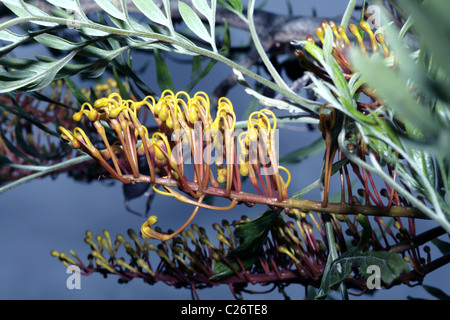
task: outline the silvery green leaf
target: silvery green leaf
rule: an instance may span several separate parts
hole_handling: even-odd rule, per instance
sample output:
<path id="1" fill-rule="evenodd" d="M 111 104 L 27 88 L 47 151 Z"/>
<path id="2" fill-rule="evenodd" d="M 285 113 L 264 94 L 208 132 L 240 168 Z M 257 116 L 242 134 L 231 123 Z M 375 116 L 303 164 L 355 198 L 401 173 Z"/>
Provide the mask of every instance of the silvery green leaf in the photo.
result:
<path id="1" fill-rule="evenodd" d="M 409 122 L 413 125 L 424 130 L 425 135 L 426 133 L 437 134 L 441 130 L 432 119 L 430 112 L 422 104 L 417 102 L 402 78 L 396 72 L 391 69 L 387 68 L 380 56 L 375 54 L 369 60 L 357 50 L 352 50 L 350 55 L 356 70 L 358 70 L 368 82 L 370 86 L 377 89 L 377 94 L 381 101 L 385 101 L 388 106 L 400 117 Z"/>
<path id="2" fill-rule="evenodd" d="M 192 0 L 192 2 L 195 8 L 203 15 L 209 20 L 211 16 L 211 9 L 208 4 L 206 0 Z"/>
<path id="3" fill-rule="evenodd" d="M 78 5 L 77 4 L 75 0 L 47 0 L 47 1 L 55 6 L 66 9 L 73 10 L 77 10 Z"/>
<path id="4" fill-rule="evenodd" d="M 151 0 L 133 0 L 133 2 L 140 11 L 149 19 L 154 22 L 162 25 L 167 26 L 169 25 L 169 22 L 167 18 L 156 4 Z"/>
<path id="5" fill-rule="evenodd" d="M 50 34 L 44 33 L 34 37 L 35 40 L 40 43 L 49 48 L 51 48 L 61 50 L 72 50 L 76 48 L 77 48 L 77 44 L 69 41 L 60 37 L 55 36 Z"/>
<path id="6" fill-rule="evenodd" d="M 31 38 L 27 35 L 24 35 L 16 34 L 7 29 L 5 29 L 0 31 L 0 40 L 6 41 L 11 43 L 0 48 L 0 55 L 6 54 L 16 47 Z"/>
<path id="7" fill-rule="evenodd" d="M 100 7 L 102 9 L 111 16 L 121 20 L 124 20 L 124 15 L 122 11 L 113 3 L 109 0 L 94 0 Z"/>
<path id="8" fill-rule="evenodd" d="M 273 107 L 281 110 L 288 111 L 292 113 L 297 113 L 305 111 L 301 107 L 288 101 L 277 99 L 270 98 L 263 95 L 250 87 L 250 86 L 246 81 L 243 75 L 239 70 L 233 69 L 233 71 L 236 76 L 239 83 L 245 87 L 246 87 L 245 92 L 248 94 L 253 96 L 257 99 L 259 103 L 267 107 Z M 322 104 L 315 101 L 310 100 L 302 98 L 303 102 L 302 106 L 308 108 L 316 113 L 320 113 L 320 109 Z"/>
<path id="9" fill-rule="evenodd" d="M 30 17 L 30 22 L 32 21 L 38 25 L 47 26 L 55 26 L 58 24 L 49 22 L 32 20 L 32 17 L 51 17 L 43 11 L 36 7 L 32 5 L 26 3 L 22 0 L 19 1 L 15 0 L 2 0 L 2 3 L 7 7 L 15 14 L 19 17 Z"/>
<path id="10" fill-rule="evenodd" d="M 19 71 L 0 72 L 0 93 L 10 92 L 17 89 L 37 90 L 50 84 L 57 72 L 62 68 L 76 55 L 77 51 L 75 50 L 70 53 L 65 57 L 59 60 L 53 62 L 47 63 L 26 59 L 4 58 L 0 59 L 0 64 L 4 66 L 8 64 Z"/>
<path id="11" fill-rule="evenodd" d="M 191 30 L 199 37 L 203 40 L 210 43 L 212 39 L 209 33 L 203 24 L 201 20 L 197 15 L 194 10 L 185 3 L 179 1 L 178 5 L 181 16 L 183 20 L 186 24 L 190 30 Z"/>

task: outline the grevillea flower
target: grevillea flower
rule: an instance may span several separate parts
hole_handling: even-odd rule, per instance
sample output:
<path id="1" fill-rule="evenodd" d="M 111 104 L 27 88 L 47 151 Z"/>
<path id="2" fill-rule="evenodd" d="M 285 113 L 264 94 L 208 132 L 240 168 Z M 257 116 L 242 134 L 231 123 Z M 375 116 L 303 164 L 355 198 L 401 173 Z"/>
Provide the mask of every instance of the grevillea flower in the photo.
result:
<path id="1" fill-rule="evenodd" d="M 276 198 L 279 202 L 287 198 L 287 186 L 290 181 L 290 175 L 288 170 L 278 165 L 275 139 L 276 119 L 272 111 L 265 109 L 250 114 L 247 131 L 235 130 L 236 118 L 231 101 L 224 97 L 219 99 L 215 119 L 211 115 L 210 99 L 206 93 L 198 92 L 192 97 L 185 92 L 174 93 L 166 89 L 157 102 L 152 96 L 147 96 L 141 101 L 126 100 L 116 93 L 112 93 L 106 98 L 97 99 L 94 104 L 84 103 L 79 111 L 72 116 L 75 121 L 80 121 L 86 115 L 102 139 L 105 149 L 101 150 L 97 149 L 83 130 L 77 126 L 72 132 L 60 126 L 61 137 L 72 145 L 75 149 L 79 149 L 90 155 L 104 167 L 112 177 L 124 183 L 151 183 L 155 192 L 196 206 L 194 211 L 181 228 L 169 235 L 158 233 L 151 228 L 157 221 L 156 216 L 152 216 L 142 225 L 141 232 L 144 237 L 168 240 L 181 232 L 192 220 L 200 207 L 218 210 L 229 210 L 238 203 L 253 205 L 252 195 L 242 196 L 242 187 L 241 176 L 248 176 L 260 197 Z M 147 127 L 140 123 L 138 113 L 142 107 L 148 108 L 153 115 L 158 127 L 157 131 L 150 134 Z M 203 203 L 204 197 L 209 194 L 230 198 L 231 202 L 227 207 L 219 207 Z M 146 160 L 149 174 L 140 173 L 139 162 L 141 158 Z M 186 163 L 193 163 L 193 176 L 189 178 Z M 106 132 L 111 132 L 117 140 L 111 144 Z M 288 174 L 287 182 L 282 178 L 279 169 Z M 164 189 L 159 191 L 158 185 Z"/>
<path id="2" fill-rule="evenodd" d="M 371 29 L 369 23 L 365 21 L 359 22 L 359 28 L 354 24 L 348 25 L 348 30 L 355 38 L 356 44 L 352 44 L 347 35 L 345 28 L 332 21 L 327 22 L 324 19 L 321 24 L 316 30 L 316 34 L 319 39 L 321 44 L 324 44 L 327 30 L 331 31 L 333 35 L 332 50 L 332 55 L 339 66 L 344 77 L 349 81 L 354 75 L 354 69 L 348 55 L 350 49 L 357 45 L 364 55 L 369 55 L 369 51 L 374 54 L 381 50 L 385 58 L 392 56 L 392 53 L 386 45 L 383 33 L 379 32 L 374 33 Z M 324 80 L 331 82 L 331 78 L 321 64 L 310 56 L 305 54 L 301 49 L 296 49 L 295 54 L 300 60 L 302 66 Z M 372 89 L 363 84 L 357 91 L 363 93 L 368 97 L 373 100 L 373 103 L 365 103 L 357 100 L 358 109 L 362 112 L 365 113 L 381 104 Z M 305 39 L 312 44 L 317 44 L 311 34 Z M 362 35 L 367 33 L 369 40 L 365 41 Z"/>

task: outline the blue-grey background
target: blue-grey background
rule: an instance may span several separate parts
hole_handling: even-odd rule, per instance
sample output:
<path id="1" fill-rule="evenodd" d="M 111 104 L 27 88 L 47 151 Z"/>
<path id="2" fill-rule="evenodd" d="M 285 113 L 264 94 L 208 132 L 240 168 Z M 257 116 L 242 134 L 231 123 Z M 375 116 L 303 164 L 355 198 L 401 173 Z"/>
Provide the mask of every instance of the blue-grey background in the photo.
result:
<path id="1" fill-rule="evenodd" d="M 0 195 L 0 299 L 191 299 L 190 290 L 178 289 L 160 283 L 150 286 L 138 278 L 127 284 L 118 284 L 115 275 L 105 279 L 97 274 L 81 278 L 81 290 L 70 290 L 65 286 L 68 275 L 65 268 L 57 259 L 50 256 L 50 251 L 54 249 L 67 252 L 72 248 L 83 260 L 89 252 L 89 247 L 83 241 L 85 230 L 90 229 L 94 234 L 101 234 L 103 229 L 108 229 L 113 237 L 118 233 L 125 235 L 128 228 L 138 230 L 144 219 L 125 211 L 121 184 L 117 182 L 110 186 L 102 182 L 84 183 L 77 182 L 63 174 L 55 178 L 47 177 L 21 185 Z M 151 214 L 156 214 L 159 219 L 158 225 L 163 229 L 176 228 L 183 223 L 193 208 L 166 197 L 156 196 L 152 204 Z M 322 159 L 319 155 L 287 168 L 293 173 L 293 180 L 289 189 L 291 194 L 317 180 Z M 345 11 L 347 0 L 311 1 L 291 0 L 295 15 L 310 15 L 314 6 L 319 16 L 334 16 Z M 266 209 L 262 205 L 252 208 L 238 207 L 229 212 L 218 212 L 201 209 L 193 222 L 206 227 L 223 219 L 238 219 L 243 213 L 254 219 Z M 280 154 L 308 145 L 317 134 L 306 131 L 302 126 L 284 128 L 280 133 Z M 378 299 L 404 299 L 408 296 L 427 298 L 434 298 L 420 287 L 399 286 L 388 290 L 381 290 L 369 298 Z M 230 71 L 228 67 L 217 64 L 209 75 L 194 89 L 211 93 L 215 87 Z M 190 66 L 167 61 L 175 82 L 176 89 L 181 91 L 189 81 Z M 446 290 L 449 286 L 447 266 L 428 275 L 423 283 Z M 239 116 L 247 106 L 250 100 L 241 87 L 236 87 L 228 94 Z M 209 289 L 199 290 L 201 299 L 234 299 L 226 285 Z M 135 64 L 139 66 L 139 59 L 151 63 L 142 78 L 150 86 L 156 88 L 154 60 L 142 54 L 135 54 Z M 284 1 L 268 0 L 265 9 L 280 13 L 287 13 L 287 7 Z M 293 299 L 304 299 L 304 287 L 297 285 L 290 285 L 285 292 Z M 243 295 L 247 299 L 283 299 L 282 295 L 276 291 L 265 295 Z M 130 203 L 135 210 L 144 211 L 146 198 L 142 197 Z M 423 222 L 421 230 L 433 226 L 434 222 Z M 311 192 L 307 198 L 319 199 L 318 192 Z M 31 56 L 37 52 L 27 51 L 23 56 Z M 249 289 L 261 290 L 260 286 L 249 286 Z"/>

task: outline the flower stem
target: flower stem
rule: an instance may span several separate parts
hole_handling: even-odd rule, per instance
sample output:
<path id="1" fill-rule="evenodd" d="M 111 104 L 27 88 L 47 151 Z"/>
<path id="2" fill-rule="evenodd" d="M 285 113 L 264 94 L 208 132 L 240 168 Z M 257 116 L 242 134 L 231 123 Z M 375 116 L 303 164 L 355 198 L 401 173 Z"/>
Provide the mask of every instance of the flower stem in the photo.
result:
<path id="1" fill-rule="evenodd" d="M 275 197 L 269 197 L 261 195 L 243 192 L 231 191 L 228 197 L 226 194 L 226 190 L 219 188 L 208 186 L 203 189 L 204 194 L 222 197 L 238 202 L 243 202 L 268 205 L 283 208 L 295 208 L 304 211 L 311 211 L 350 215 L 354 215 L 361 214 L 367 216 L 402 217 L 428 219 L 429 217 L 414 207 L 408 207 L 392 206 L 387 211 L 385 207 L 342 203 L 328 203 L 326 207 L 322 207 L 322 201 L 315 201 L 304 199 L 289 198 L 281 200 Z M 168 187 L 177 187 L 182 191 L 184 191 L 179 181 L 173 179 L 156 177 L 154 183 Z M 151 182 L 151 178 L 141 174 L 137 179 L 130 175 L 124 175 L 124 180 L 128 182 Z M 198 190 L 198 183 L 186 182 L 194 192 Z"/>

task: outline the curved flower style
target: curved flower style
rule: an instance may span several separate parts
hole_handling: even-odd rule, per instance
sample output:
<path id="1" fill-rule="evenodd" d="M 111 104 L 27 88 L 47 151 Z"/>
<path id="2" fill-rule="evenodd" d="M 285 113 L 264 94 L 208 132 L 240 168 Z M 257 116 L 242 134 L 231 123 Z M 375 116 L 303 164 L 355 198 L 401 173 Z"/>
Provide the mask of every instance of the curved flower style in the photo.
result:
<path id="1" fill-rule="evenodd" d="M 248 176 L 260 196 L 274 198 L 281 202 L 287 198 L 287 186 L 290 180 L 290 175 L 288 170 L 278 165 L 275 138 L 276 118 L 270 110 L 264 109 L 251 114 L 248 123 L 248 130 L 240 132 L 235 130 L 236 118 L 231 101 L 224 97 L 219 98 L 216 117 L 213 119 L 208 95 L 203 92 L 198 92 L 192 97 L 182 91 L 176 94 L 166 89 L 158 101 L 149 95 L 141 101 L 124 100 L 118 93 L 111 93 L 107 98 L 99 98 L 94 104 L 84 103 L 72 119 L 79 122 L 85 115 L 100 135 L 106 148 L 99 151 L 80 127 L 76 127 L 72 132 L 62 127 L 59 128 L 63 139 L 70 142 L 75 149 L 79 149 L 90 155 L 102 165 L 112 177 L 124 183 L 150 182 L 156 192 L 196 206 L 194 211 L 184 225 L 172 234 L 168 235 L 156 232 L 151 227 L 158 219 L 152 215 L 142 226 L 141 231 L 144 237 L 168 240 L 180 233 L 192 220 L 200 207 L 218 210 L 228 210 L 242 202 L 248 205 L 253 205 L 251 198 L 246 201 L 233 196 L 242 192 L 241 176 Z M 138 112 L 143 106 L 147 107 L 153 115 L 159 129 L 150 136 L 147 127 L 142 125 L 138 117 Z M 225 207 L 219 207 L 203 203 L 203 199 L 208 194 L 218 195 L 231 199 L 231 204 Z M 149 175 L 140 172 L 139 161 L 142 157 L 146 159 Z M 185 163 L 193 162 L 194 176 L 190 180 Z M 110 130 L 117 140 L 110 144 L 107 134 Z M 281 177 L 279 168 L 288 174 L 287 182 Z M 176 187 L 190 198 L 171 188 Z M 158 190 L 156 185 L 162 186 L 163 190 Z M 217 174 L 212 170 L 215 165 Z"/>

